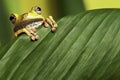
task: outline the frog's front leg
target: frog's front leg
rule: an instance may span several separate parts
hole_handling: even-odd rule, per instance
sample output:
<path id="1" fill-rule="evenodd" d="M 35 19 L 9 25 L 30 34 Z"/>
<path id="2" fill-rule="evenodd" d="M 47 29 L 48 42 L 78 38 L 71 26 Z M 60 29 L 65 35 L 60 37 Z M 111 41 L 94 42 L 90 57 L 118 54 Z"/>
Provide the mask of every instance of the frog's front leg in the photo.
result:
<path id="1" fill-rule="evenodd" d="M 45 27 L 48 27 L 50 25 L 52 29 L 51 30 L 52 32 L 56 31 L 58 25 L 57 24 L 53 18 L 54 17 L 50 16 L 49 17 L 45 19 L 44 24 Z"/>
<path id="2" fill-rule="evenodd" d="M 27 32 L 26 34 L 31 38 L 31 40 L 35 41 L 33 40 L 38 40 L 39 38 L 39 37 L 36 32 L 36 29 L 34 28 L 27 28 L 26 26 L 26 30 L 30 33 L 30 36 Z M 32 36 L 31 37 L 31 35 L 32 35 Z"/>
<path id="3" fill-rule="evenodd" d="M 38 40 L 39 36 L 29 28 L 24 28 L 22 29 L 21 29 L 14 33 L 15 38 L 16 37 L 20 34 L 22 33 L 26 33 L 31 39 L 31 40 L 36 41 L 34 40 Z"/>

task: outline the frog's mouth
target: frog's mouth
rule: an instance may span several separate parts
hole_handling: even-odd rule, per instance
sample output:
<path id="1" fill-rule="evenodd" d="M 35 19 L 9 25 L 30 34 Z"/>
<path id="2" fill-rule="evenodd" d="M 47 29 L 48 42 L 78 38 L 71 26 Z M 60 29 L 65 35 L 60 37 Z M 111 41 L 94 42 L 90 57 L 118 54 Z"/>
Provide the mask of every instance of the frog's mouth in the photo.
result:
<path id="1" fill-rule="evenodd" d="M 26 25 L 26 27 L 33 28 L 37 28 L 44 23 L 42 22 L 44 21 L 36 21 L 38 22 L 33 22 L 29 24 Z"/>
<path id="2" fill-rule="evenodd" d="M 36 19 L 33 19 L 21 22 L 19 23 L 21 24 L 15 25 L 14 32 L 15 30 L 15 32 L 19 30 L 20 29 L 27 27 L 32 28 L 37 28 L 41 25 L 43 24 L 43 19 L 38 19 L 40 18 Z"/>
<path id="3" fill-rule="evenodd" d="M 32 28 L 37 28 L 41 25 L 43 24 L 43 19 L 34 19 L 27 21 L 23 24 L 26 24 L 24 26 Z"/>

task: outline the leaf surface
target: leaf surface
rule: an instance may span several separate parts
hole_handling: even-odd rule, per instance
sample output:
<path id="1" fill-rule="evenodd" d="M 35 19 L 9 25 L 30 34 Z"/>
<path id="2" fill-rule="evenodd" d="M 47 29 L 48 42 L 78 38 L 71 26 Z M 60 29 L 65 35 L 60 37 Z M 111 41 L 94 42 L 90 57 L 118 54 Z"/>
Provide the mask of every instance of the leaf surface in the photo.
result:
<path id="1" fill-rule="evenodd" d="M 10 44 L 0 48 L 1 49 L 0 54 L 0 80 L 119 80 L 120 78 L 120 62 L 119 64 L 120 58 L 120 22 L 119 24 L 120 18 L 120 10 L 118 9 L 103 9 L 101 10 L 96 10 L 88 11 L 75 15 L 65 17 L 58 21 L 58 26 L 59 24 L 58 30 L 54 33 L 50 33 L 50 28 L 47 29 L 42 27 L 43 28 L 38 29 L 38 34 L 40 35 L 40 39 L 37 41 L 33 42 L 29 40 L 29 38 L 25 35 L 23 35 L 18 38 Z"/>

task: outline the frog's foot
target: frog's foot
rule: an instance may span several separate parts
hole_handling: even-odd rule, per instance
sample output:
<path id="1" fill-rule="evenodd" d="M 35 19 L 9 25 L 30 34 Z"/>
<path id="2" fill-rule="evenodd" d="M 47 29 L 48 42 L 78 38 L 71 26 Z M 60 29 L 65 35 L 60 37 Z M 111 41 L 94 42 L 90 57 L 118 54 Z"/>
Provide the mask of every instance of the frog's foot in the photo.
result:
<path id="1" fill-rule="evenodd" d="M 30 36 L 31 40 L 34 41 L 35 41 L 39 39 L 39 36 L 35 33 L 31 33 L 32 36 Z"/>
<path id="2" fill-rule="evenodd" d="M 36 32 L 32 30 L 34 29 L 29 28 L 25 28 L 26 31 L 25 32 L 30 38 L 32 41 L 38 40 L 39 38 L 39 36 L 35 33 Z M 35 28 L 35 30 L 36 30 L 36 29 Z"/>
<path id="3" fill-rule="evenodd" d="M 51 15 L 50 17 L 49 15 L 49 18 L 52 23 L 51 27 L 52 25 L 52 32 L 56 31 L 58 25 L 57 24 Z"/>
<path id="4" fill-rule="evenodd" d="M 51 31 L 54 32 L 56 31 L 58 25 L 57 24 L 54 20 L 52 16 L 50 16 L 44 21 L 47 22 L 51 27 Z"/>
<path id="5" fill-rule="evenodd" d="M 39 36 L 35 33 L 30 33 L 32 34 L 34 38 L 33 41 L 36 40 L 40 39 L 39 38 Z M 32 39 L 32 38 L 31 37 L 31 39 Z"/>
<path id="6" fill-rule="evenodd" d="M 33 41 L 36 41 L 40 38 L 39 37 L 37 34 L 36 36 L 32 36 L 29 38 Z"/>

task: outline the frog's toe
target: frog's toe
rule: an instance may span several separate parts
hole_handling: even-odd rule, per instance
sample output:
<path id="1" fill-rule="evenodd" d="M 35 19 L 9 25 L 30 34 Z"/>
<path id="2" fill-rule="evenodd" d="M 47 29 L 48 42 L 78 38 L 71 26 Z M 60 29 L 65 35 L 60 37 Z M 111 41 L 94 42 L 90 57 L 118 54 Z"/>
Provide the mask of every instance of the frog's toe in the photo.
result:
<path id="1" fill-rule="evenodd" d="M 39 38 L 38 34 L 37 36 L 36 34 L 35 39 L 38 40 Z"/>
<path id="2" fill-rule="evenodd" d="M 56 24 L 54 24 L 54 28 L 57 28 L 59 26 Z"/>
<path id="3" fill-rule="evenodd" d="M 53 32 L 57 31 L 56 30 L 56 28 L 54 27 L 50 30 Z"/>
<path id="4" fill-rule="evenodd" d="M 44 27 L 47 28 L 49 27 L 49 24 L 46 22 L 44 22 Z"/>
<path id="5" fill-rule="evenodd" d="M 32 41 L 35 41 L 36 39 L 36 37 L 34 36 L 32 36 L 30 37 Z"/>

